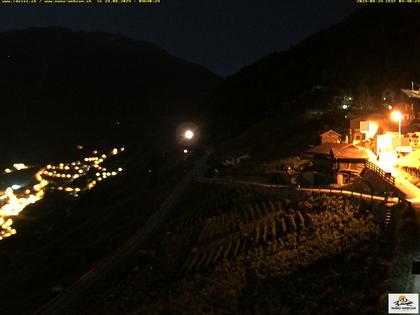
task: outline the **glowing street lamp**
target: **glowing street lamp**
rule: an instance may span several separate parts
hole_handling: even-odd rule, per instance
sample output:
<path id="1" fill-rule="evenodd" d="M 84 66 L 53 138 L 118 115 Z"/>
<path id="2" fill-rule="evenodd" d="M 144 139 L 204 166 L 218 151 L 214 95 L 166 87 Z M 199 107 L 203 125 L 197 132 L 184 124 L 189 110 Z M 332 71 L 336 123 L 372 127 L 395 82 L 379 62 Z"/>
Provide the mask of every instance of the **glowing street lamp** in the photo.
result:
<path id="1" fill-rule="evenodd" d="M 401 112 L 397 111 L 393 111 L 391 114 L 391 119 L 394 121 L 399 123 L 399 136 L 401 136 L 401 126 L 402 116 Z"/>
<path id="2" fill-rule="evenodd" d="M 188 140 L 191 140 L 194 136 L 194 132 L 191 130 L 186 130 L 184 133 L 184 138 Z"/>

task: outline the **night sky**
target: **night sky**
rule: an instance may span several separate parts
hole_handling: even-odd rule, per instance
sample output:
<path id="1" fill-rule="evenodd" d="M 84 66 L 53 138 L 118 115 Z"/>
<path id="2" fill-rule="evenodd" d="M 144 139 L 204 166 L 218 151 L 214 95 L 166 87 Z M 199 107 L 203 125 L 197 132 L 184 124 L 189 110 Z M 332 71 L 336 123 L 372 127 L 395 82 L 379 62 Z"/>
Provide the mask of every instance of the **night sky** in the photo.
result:
<path id="1" fill-rule="evenodd" d="M 219 75 L 228 76 L 246 65 L 271 52 L 286 49 L 308 36 L 335 23 L 340 21 L 357 8 L 356 0 L 260 0 L 256 1 L 242 0 L 161 0 L 162 4 L 100 5 L 21 5 L 0 5 L 0 31 L 35 26 L 62 26 L 77 30 L 97 30 L 118 33 L 140 40 L 152 41 L 176 56 L 204 65 Z"/>

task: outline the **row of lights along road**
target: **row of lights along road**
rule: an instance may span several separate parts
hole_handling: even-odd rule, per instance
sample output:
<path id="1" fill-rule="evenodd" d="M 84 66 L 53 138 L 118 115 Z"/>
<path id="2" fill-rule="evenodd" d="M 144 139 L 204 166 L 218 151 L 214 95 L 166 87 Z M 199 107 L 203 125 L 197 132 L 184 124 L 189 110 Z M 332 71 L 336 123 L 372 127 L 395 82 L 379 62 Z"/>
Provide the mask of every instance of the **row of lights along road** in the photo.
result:
<path id="1" fill-rule="evenodd" d="M 108 170 L 103 164 L 109 157 L 117 155 L 124 151 L 123 147 L 119 148 L 115 148 L 108 154 L 99 154 L 97 150 L 94 150 L 91 155 L 81 160 L 68 163 L 60 163 L 56 165 L 48 165 L 38 170 L 34 177 L 35 183 L 24 187 L 16 184 L 6 188 L 4 191 L 0 191 L 0 240 L 7 238 L 18 232 L 12 227 L 13 221 L 11 217 L 16 216 L 27 206 L 41 200 L 45 195 L 46 190 L 56 190 L 65 192 L 77 198 L 81 192 L 92 189 L 101 181 L 119 174 L 124 170 L 120 167 L 115 170 Z M 15 163 L 12 167 L 4 169 L 4 174 L 9 174 L 34 167 L 21 163 Z M 78 146 L 79 150 L 84 147 Z"/>

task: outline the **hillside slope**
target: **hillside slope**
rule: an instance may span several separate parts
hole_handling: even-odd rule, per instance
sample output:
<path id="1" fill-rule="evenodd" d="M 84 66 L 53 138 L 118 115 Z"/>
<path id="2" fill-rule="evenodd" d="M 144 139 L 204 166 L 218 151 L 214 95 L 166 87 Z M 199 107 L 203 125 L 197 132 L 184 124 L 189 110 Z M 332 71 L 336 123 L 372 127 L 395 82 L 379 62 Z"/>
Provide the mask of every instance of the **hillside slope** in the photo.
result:
<path id="1" fill-rule="evenodd" d="M 3 109 L 0 130 L 6 136 L 3 143 L 7 151 L 19 152 L 24 147 L 31 147 L 27 151 L 32 153 L 41 144 L 53 146 L 101 138 L 103 133 L 116 134 L 114 126 L 125 129 L 125 135 L 139 131 L 126 127 L 143 125 L 148 121 L 159 121 L 164 117 L 172 116 L 187 117 L 196 115 L 196 102 L 221 82 L 219 78 L 204 67 L 176 58 L 152 43 L 136 41 L 121 36 L 104 33 L 75 32 L 60 28 L 32 28 L 28 29 L 0 33 L 0 83 L 1 87 L 0 100 Z"/>
<path id="2" fill-rule="evenodd" d="M 290 114 L 301 112 L 306 108 L 325 105 L 325 102 L 317 102 L 316 86 L 322 86 L 334 92 L 341 89 L 352 89 L 356 95 L 368 90 L 373 100 L 377 100 L 384 88 L 398 88 L 410 86 L 412 80 L 420 82 L 420 64 L 416 57 L 420 52 L 420 8 L 412 6 L 407 7 L 387 6 L 368 6 L 356 12 L 344 21 L 314 35 L 301 42 L 287 51 L 278 52 L 262 58 L 255 63 L 246 67 L 226 80 L 211 96 L 208 100 L 215 114 L 223 112 L 223 118 L 216 123 L 223 126 L 222 134 L 233 133 L 252 123 L 277 111 Z"/>

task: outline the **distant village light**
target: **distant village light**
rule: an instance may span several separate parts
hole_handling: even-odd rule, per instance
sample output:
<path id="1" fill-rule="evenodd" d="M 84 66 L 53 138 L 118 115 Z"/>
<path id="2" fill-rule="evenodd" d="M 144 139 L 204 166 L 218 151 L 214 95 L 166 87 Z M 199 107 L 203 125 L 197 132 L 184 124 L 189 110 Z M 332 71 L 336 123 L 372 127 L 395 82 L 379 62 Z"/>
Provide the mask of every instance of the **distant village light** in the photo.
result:
<path id="1" fill-rule="evenodd" d="M 17 163 L 13 164 L 13 167 L 17 170 L 21 170 L 29 168 L 29 167 L 22 163 Z"/>

